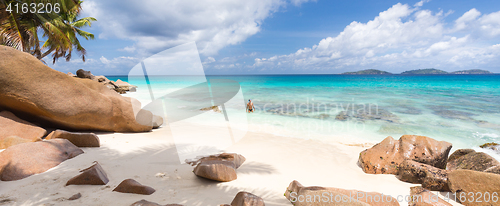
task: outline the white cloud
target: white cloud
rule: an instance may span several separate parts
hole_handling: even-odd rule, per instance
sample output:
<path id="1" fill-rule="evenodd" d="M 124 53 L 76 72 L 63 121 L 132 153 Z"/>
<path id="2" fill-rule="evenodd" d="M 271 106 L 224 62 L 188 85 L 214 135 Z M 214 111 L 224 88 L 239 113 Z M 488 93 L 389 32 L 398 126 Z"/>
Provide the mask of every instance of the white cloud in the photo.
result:
<path id="1" fill-rule="evenodd" d="M 127 46 L 122 49 L 119 50 L 121 51 L 132 52 L 136 51 L 136 48 L 132 46 Z"/>
<path id="2" fill-rule="evenodd" d="M 423 6 L 423 4 L 428 2 L 431 0 L 424 0 L 420 1 L 415 4 L 414 3 L 414 7 L 419 7 Z"/>
<path id="3" fill-rule="evenodd" d="M 296 6 L 300 6 L 300 5 L 309 1 L 310 0 L 291 0 L 291 3 Z M 315 1 L 317 0 L 313 0 L 311 1 Z"/>
<path id="4" fill-rule="evenodd" d="M 479 20 L 479 21 L 481 28 L 485 34 L 490 36 L 492 37 L 500 35 L 500 11 L 485 15 L 483 15 Z"/>
<path id="5" fill-rule="evenodd" d="M 103 56 L 102 55 L 100 59 L 101 63 L 106 64 L 107 64 L 111 62 L 106 58 Z"/>
<path id="6" fill-rule="evenodd" d="M 203 64 L 207 64 L 212 63 L 216 61 L 215 58 L 211 57 L 207 57 L 207 58 L 203 63 Z"/>
<path id="7" fill-rule="evenodd" d="M 196 41 L 201 54 L 208 55 L 213 55 L 226 46 L 238 44 L 260 31 L 263 20 L 289 3 L 297 6 L 310 0 L 262 0 L 240 1 L 214 0 L 172 0 L 168 1 L 160 0 L 146 0 L 142 1 L 130 0 L 111 0 L 107 1 L 89 0 L 82 4 L 85 15 L 96 17 L 98 21 L 97 25 L 102 29 L 101 38 L 114 37 L 133 40 L 137 43 L 132 47 L 126 47 L 122 50 L 142 52 L 147 55 L 188 42 Z"/>
<path id="8" fill-rule="evenodd" d="M 419 9 L 427 1 L 421 1 L 413 7 L 399 3 L 382 12 L 372 20 L 364 23 L 354 21 L 336 36 L 325 38 L 311 47 L 300 49 L 290 55 L 277 55 L 270 58 L 256 58 L 252 67 L 258 69 L 266 68 L 266 70 L 287 68 L 310 71 L 315 70 L 330 70 L 335 69 L 346 70 L 375 68 L 393 71 L 399 71 L 411 68 L 421 68 L 434 67 L 442 69 L 489 67 L 492 62 L 499 62 L 500 51 L 497 47 L 488 45 L 488 40 L 497 39 L 500 34 L 500 11 L 489 14 L 482 14 L 474 8 L 459 17 L 450 27 L 444 19 L 450 12 L 443 15 L 443 11 L 435 12 Z"/>
<path id="9" fill-rule="evenodd" d="M 459 31 L 467 28 L 471 26 L 469 25 L 478 19 L 477 18 L 482 14 L 479 11 L 474 8 L 465 13 L 455 21 L 455 31 Z"/>
<path id="10" fill-rule="evenodd" d="M 129 66 L 130 67 L 138 63 L 139 61 L 139 59 L 135 57 L 126 56 L 122 56 L 114 58 L 110 60 L 109 60 L 103 56 L 100 59 L 101 63 L 103 63 L 104 64 L 106 68 L 114 68 L 121 67 L 125 65 Z"/>

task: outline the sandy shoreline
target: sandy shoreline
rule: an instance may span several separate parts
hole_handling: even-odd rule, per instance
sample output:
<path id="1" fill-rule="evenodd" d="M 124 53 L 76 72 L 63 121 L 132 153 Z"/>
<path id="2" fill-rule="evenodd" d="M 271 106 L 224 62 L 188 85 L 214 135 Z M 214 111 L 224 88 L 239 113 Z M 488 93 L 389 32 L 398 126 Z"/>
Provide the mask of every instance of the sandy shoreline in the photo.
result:
<path id="1" fill-rule="evenodd" d="M 267 205 L 292 205 L 283 195 L 290 181 L 296 180 L 307 186 L 320 186 L 359 190 L 368 192 L 372 191 L 395 197 L 399 195 L 409 195 L 409 188 L 417 185 L 401 182 L 393 175 L 379 175 L 365 174 L 356 164 L 360 152 L 368 147 L 350 146 L 334 143 L 275 136 L 270 134 L 249 132 L 246 136 L 225 151 L 242 154 L 247 160 L 237 171 L 238 179 L 230 182 L 220 183 L 199 178 L 192 173 L 193 167 L 186 164 L 180 164 L 168 126 L 149 133 L 125 134 L 118 133 L 100 134 L 101 148 L 82 148 L 85 153 L 63 163 L 47 172 L 16 181 L 0 182 L 0 199 L 9 199 L 8 205 L 129 205 L 136 201 L 143 199 L 161 204 L 174 203 L 186 205 L 217 205 L 231 202 L 235 195 L 240 191 L 247 191 L 262 197 Z M 106 186 L 74 185 L 65 187 L 66 181 L 78 174 L 80 170 L 90 166 L 94 161 L 98 161 L 106 172 L 110 181 Z M 121 181 L 128 178 L 132 178 L 145 185 L 153 187 L 157 191 L 151 195 L 140 195 L 111 192 Z M 82 193 L 82 198 L 73 201 L 65 200 L 76 193 Z M 408 205 L 405 201 L 400 205 Z"/>

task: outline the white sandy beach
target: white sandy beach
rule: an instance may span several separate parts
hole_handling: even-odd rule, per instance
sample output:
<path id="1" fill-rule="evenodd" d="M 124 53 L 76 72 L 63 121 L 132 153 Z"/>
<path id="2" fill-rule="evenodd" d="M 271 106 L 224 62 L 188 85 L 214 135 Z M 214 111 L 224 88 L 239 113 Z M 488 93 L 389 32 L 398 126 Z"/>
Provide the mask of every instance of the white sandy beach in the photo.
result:
<path id="1" fill-rule="evenodd" d="M 174 203 L 201 206 L 229 204 L 239 191 L 247 191 L 262 197 L 267 205 L 292 205 L 283 195 L 290 181 L 297 180 L 306 186 L 320 186 L 378 192 L 395 197 L 399 195 L 409 195 L 409 188 L 417 185 L 401 182 L 393 175 L 379 175 L 365 174 L 356 164 L 360 152 L 368 147 L 350 146 L 342 144 L 275 136 L 270 134 L 249 132 L 244 138 L 225 151 L 242 154 L 247 160 L 237 171 L 238 179 L 231 182 L 220 183 L 199 178 L 192 173 L 193 167 L 187 164 L 180 164 L 168 125 L 149 133 L 127 134 L 115 133 L 98 135 L 101 141 L 101 148 L 82 148 L 85 153 L 63 163 L 47 172 L 16 181 L 0 182 L 0 199 L 7 205 L 129 205 L 139 200 L 144 199 L 161 204 Z M 98 161 L 106 172 L 110 182 L 104 186 L 78 185 L 64 186 L 69 179 L 77 175 L 79 171 L 91 165 L 94 161 Z M 145 185 L 153 187 L 157 191 L 151 195 L 124 194 L 112 191 L 121 181 L 128 178 L 132 178 Z M 65 200 L 78 192 L 83 196 L 74 201 Z M 202 138 L 215 134 L 206 133 Z M 405 201 L 400 205 L 408 205 Z"/>

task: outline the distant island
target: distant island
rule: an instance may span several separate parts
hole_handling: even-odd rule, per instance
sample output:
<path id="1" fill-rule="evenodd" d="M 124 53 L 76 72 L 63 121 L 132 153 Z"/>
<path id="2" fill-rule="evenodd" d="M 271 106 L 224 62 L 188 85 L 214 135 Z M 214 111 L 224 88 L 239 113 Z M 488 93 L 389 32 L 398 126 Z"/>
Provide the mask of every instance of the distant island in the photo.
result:
<path id="1" fill-rule="evenodd" d="M 384 71 L 372 69 L 366 69 L 368 70 L 363 70 L 355 72 L 346 72 L 341 74 L 350 75 L 376 75 L 393 74 L 385 71 Z"/>
<path id="2" fill-rule="evenodd" d="M 401 73 L 401 74 L 405 75 L 403 74 L 449 74 L 449 73 L 445 71 L 432 68 L 428 68 L 430 69 L 422 69 L 406 71 Z"/>
<path id="3" fill-rule="evenodd" d="M 420 69 L 407 71 L 400 73 L 403 75 L 418 75 L 447 74 L 493 74 L 492 72 L 485 70 L 476 69 L 464 70 L 452 72 L 447 72 L 442 70 L 431 68 L 427 68 L 429 69 Z M 343 75 L 385 75 L 394 74 L 389 72 L 380 70 L 372 69 L 368 69 L 366 70 L 362 70 L 354 72 L 348 72 L 340 73 Z"/>
<path id="4" fill-rule="evenodd" d="M 485 70 L 476 69 L 473 69 L 469 70 L 464 70 L 452 72 L 451 74 L 492 74 L 492 72 Z"/>

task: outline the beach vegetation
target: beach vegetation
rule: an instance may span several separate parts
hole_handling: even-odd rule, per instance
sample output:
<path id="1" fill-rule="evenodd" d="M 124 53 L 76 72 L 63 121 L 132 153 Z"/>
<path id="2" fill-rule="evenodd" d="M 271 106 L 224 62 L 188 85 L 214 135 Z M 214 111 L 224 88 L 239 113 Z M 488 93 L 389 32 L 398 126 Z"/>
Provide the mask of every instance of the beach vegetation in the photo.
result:
<path id="1" fill-rule="evenodd" d="M 64 58 L 67 62 L 72 58 L 74 49 L 80 55 L 83 61 L 85 61 L 86 50 L 81 44 L 78 37 L 82 37 L 87 40 L 95 38 L 93 34 L 81 29 L 91 25 L 96 19 L 92 17 L 79 18 L 79 15 L 82 10 L 81 5 L 83 1 L 77 0 L 10 0 L 0 0 L 0 45 L 10 46 L 16 49 L 30 54 L 41 60 L 52 53 L 53 64 L 60 58 Z M 12 10 L 13 5 L 28 5 L 27 10 Z M 41 9 L 31 9 L 30 5 L 37 7 L 39 4 Z"/>

